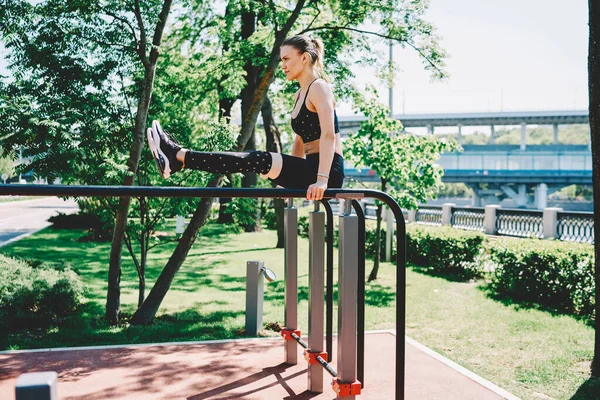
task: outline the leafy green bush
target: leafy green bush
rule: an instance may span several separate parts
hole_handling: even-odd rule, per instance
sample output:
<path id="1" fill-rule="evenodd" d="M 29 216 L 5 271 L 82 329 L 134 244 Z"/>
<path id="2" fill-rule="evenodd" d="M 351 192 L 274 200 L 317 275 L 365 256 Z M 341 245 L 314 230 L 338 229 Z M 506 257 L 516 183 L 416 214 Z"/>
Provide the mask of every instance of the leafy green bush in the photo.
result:
<path id="1" fill-rule="evenodd" d="M 276 221 L 276 216 L 274 208 L 266 208 L 262 215 L 264 227 L 267 229 L 271 230 L 275 230 L 277 228 Z"/>
<path id="2" fill-rule="evenodd" d="M 107 242 L 112 240 L 112 232 L 113 230 L 110 224 L 103 223 L 100 217 L 92 212 L 81 211 L 76 214 L 69 214 L 59 213 L 56 215 L 49 218 L 48 222 L 52 223 L 51 229 L 82 229 L 86 230 L 86 234 L 77 241 L 82 242 Z"/>
<path id="3" fill-rule="evenodd" d="M 246 227 L 254 224 L 257 216 L 257 212 L 259 207 L 257 199 L 249 198 L 233 198 L 226 206 L 224 213 L 228 214 L 232 214 L 234 222 L 241 227 Z"/>
<path id="4" fill-rule="evenodd" d="M 481 258 L 485 250 L 484 245 L 487 240 L 483 234 L 476 232 L 459 230 L 449 227 L 435 227 L 412 225 L 407 231 L 407 261 L 418 266 L 424 267 L 433 272 L 457 277 L 463 279 L 469 279 L 483 275 L 483 270 Z"/>
<path id="5" fill-rule="evenodd" d="M 309 238 L 309 217 L 307 216 L 302 216 L 298 218 L 298 235 L 301 237 Z M 334 244 L 337 245 L 337 243 Z"/>
<path id="6" fill-rule="evenodd" d="M 47 220 L 52 224 L 51 229 L 89 229 L 98 227 L 102 224 L 98 216 L 88 213 L 80 212 L 76 214 L 71 214 L 59 213 L 56 215 L 52 216 Z"/>
<path id="7" fill-rule="evenodd" d="M 518 301 L 539 303 L 554 309 L 587 316 L 593 315 L 594 303 L 594 256 L 593 247 L 589 245 L 542 240 L 526 239 L 502 239 L 494 242 L 494 246 L 490 248 L 490 256 L 495 268 L 493 273 L 492 284 L 495 291 L 500 294 L 507 295 Z"/>
<path id="8" fill-rule="evenodd" d="M 79 276 L 64 264 L 32 263 L 33 265 L 21 260 L 17 260 L 0 255 L 0 317 L 1 331 L 7 332 L 25 328 L 45 328 L 58 325 L 66 317 L 75 311 L 79 304 L 84 290 Z"/>

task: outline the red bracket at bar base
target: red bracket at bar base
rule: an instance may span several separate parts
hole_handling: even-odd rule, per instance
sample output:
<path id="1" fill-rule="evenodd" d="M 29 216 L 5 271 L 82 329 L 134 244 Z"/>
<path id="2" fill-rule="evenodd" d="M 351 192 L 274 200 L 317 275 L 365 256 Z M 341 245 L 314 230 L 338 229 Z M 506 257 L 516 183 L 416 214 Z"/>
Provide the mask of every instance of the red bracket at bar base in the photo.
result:
<path id="1" fill-rule="evenodd" d="M 338 378 L 332 378 L 332 388 L 338 397 L 352 396 L 361 394 L 361 382 L 357 380 L 352 383 L 342 383 Z"/>
<path id="2" fill-rule="evenodd" d="M 304 350 L 303 354 L 305 359 L 308 363 L 310 365 L 315 364 L 319 364 L 319 362 L 316 357 L 320 356 L 326 363 L 328 360 L 328 356 L 327 352 L 313 352 L 306 350 Z"/>
<path id="3" fill-rule="evenodd" d="M 301 337 L 301 331 L 299 330 L 291 329 L 287 329 L 283 328 L 282 330 L 281 328 L 280 334 L 284 339 L 285 340 L 296 340 L 290 335 L 293 333 L 297 335 L 299 337 Z"/>

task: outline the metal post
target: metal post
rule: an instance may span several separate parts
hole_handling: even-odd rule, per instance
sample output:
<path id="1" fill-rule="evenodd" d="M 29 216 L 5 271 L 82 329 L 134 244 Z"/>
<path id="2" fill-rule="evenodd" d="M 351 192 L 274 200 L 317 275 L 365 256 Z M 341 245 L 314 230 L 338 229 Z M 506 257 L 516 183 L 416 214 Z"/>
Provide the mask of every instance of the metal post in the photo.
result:
<path id="1" fill-rule="evenodd" d="M 309 285 L 308 326 L 308 351 L 318 353 L 323 352 L 324 324 L 324 288 L 325 284 L 324 271 L 324 263 L 325 249 L 324 242 L 325 214 L 319 211 L 319 201 L 314 201 L 314 211 L 309 214 Z M 319 393 L 323 392 L 323 369 L 321 365 L 317 364 L 308 364 L 308 391 Z"/>
<path id="2" fill-rule="evenodd" d="M 394 226 L 394 218 L 393 214 L 389 208 L 385 206 L 386 228 L 385 254 L 385 261 L 390 262 L 392 258 L 392 242 Z"/>
<path id="3" fill-rule="evenodd" d="M 289 199 L 288 206 L 284 211 L 285 253 L 284 277 L 285 283 L 285 306 L 284 321 L 286 329 L 297 329 L 297 304 L 298 300 L 297 273 L 297 256 L 298 250 L 297 235 L 298 231 L 297 222 L 297 209 L 294 208 L 293 199 Z M 298 352 L 296 341 L 290 340 L 285 340 L 285 364 L 296 365 Z"/>
<path id="4" fill-rule="evenodd" d="M 322 203 L 324 206 L 327 216 L 327 262 L 326 283 L 327 287 L 326 292 L 326 349 L 329 359 L 333 360 L 332 336 L 333 328 L 333 259 L 334 255 L 333 246 L 333 237 L 334 233 L 333 224 L 333 212 L 330 204 L 328 200 L 323 200 Z"/>
<path id="5" fill-rule="evenodd" d="M 57 383 L 57 372 L 37 372 L 35 373 L 25 373 L 20 375 L 17 379 L 15 390 L 16 400 L 58 400 L 56 383 Z"/>
<path id="6" fill-rule="evenodd" d="M 350 384 L 356 381 L 356 356 L 357 340 L 356 336 L 357 322 L 357 298 L 358 248 L 358 216 L 351 216 L 351 199 L 344 199 L 344 214 L 339 219 L 339 259 L 338 282 L 338 322 L 337 379 L 342 383 Z M 345 396 L 343 399 L 354 400 L 355 396 Z"/>
<path id="7" fill-rule="evenodd" d="M 263 261 L 247 261 L 246 288 L 246 304 L 245 327 L 245 333 L 248 335 L 255 336 L 262 330 L 263 322 L 263 302 L 264 294 Z"/>
<path id="8" fill-rule="evenodd" d="M 352 203 L 356 214 L 358 218 L 358 272 L 357 281 L 358 285 L 357 296 L 357 380 L 361 382 L 361 387 L 365 388 L 364 371 L 364 359 L 365 353 L 364 349 L 365 331 L 365 215 L 363 210 L 358 201 L 354 200 Z M 389 213 L 393 215 L 392 210 L 388 208 Z"/>

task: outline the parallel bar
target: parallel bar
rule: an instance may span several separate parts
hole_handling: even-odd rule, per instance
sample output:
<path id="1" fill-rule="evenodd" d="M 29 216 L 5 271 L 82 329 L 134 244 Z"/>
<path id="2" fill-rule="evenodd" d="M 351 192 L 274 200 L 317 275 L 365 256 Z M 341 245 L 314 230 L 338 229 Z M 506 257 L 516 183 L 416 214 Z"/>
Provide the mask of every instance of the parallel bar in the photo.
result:
<path id="1" fill-rule="evenodd" d="M 297 209 L 293 207 L 293 202 L 290 202 L 289 206 L 284 209 L 284 217 L 285 247 L 284 251 L 285 255 L 284 275 L 285 285 L 285 291 L 284 295 L 285 301 L 284 324 L 287 329 L 297 329 L 297 309 L 298 297 L 297 268 L 298 246 L 297 237 L 298 233 L 297 220 Z M 287 340 L 285 343 L 285 364 L 297 365 L 297 347 L 296 342 Z"/>
<path id="2" fill-rule="evenodd" d="M 338 275 L 338 323 L 337 378 L 343 383 L 352 383 L 356 381 L 357 319 L 357 296 L 358 284 L 357 280 L 358 268 L 358 217 L 350 215 L 350 199 L 345 199 L 344 215 L 339 217 L 339 241 L 338 246 L 339 252 Z M 356 396 L 345 396 L 345 400 L 354 400 Z"/>
<path id="3" fill-rule="evenodd" d="M 308 339 L 309 351 L 321 353 L 323 351 L 324 325 L 324 240 L 325 214 L 318 211 L 318 202 L 315 201 L 315 211 L 309 214 L 309 276 Z M 308 369 L 308 391 L 319 393 L 323 392 L 323 371 L 319 365 L 313 364 L 309 364 Z"/>
<path id="4" fill-rule="evenodd" d="M 10 185 L 0 184 L 0 195 L 58 196 L 135 197 L 171 197 L 178 198 L 201 197 L 213 198 L 220 197 L 255 198 L 305 198 L 306 190 L 296 189 L 238 188 L 193 188 L 171 187 L 98 186 L 38 185 Z M 397 226 L 397 255 L 396 262 L 397 270 L 396 283 L 397 287 L 396 306 L 396 377 L 395 396 L 396 400 L 404 400 L 405 364 L 405 305 L 406 293 L 405 289 L 406 279 L 406 230 L 404 216 L 397 202 L 387 194 L 378 190 L 330 189 L 324 192 L 324 199 L 368 197 L 378 199 L 388 205 L 394 214 Z"/>
<path id="5" fill-rule="evenodd" d="M 334 255 L 333 242 L 334 231 L 333 222 L 333 212 L 330 203 L 326 200 L 322 200 L 322 204 L 324 205 L 326 211 L 327 217 L 327 266 L 326 281 L 327 279 L 326 300 L 326 349 L 329 359 L 332 360 L 333 356 L 332 335 L 333 331 L 333 259 Z"/>
<path id="6" fill-rule="evenodd" d="M 397 290 L 396 295 L 396 359 L 395 400 L 405 400 L 405 395 L 404 391 L 405 385 L 405 323 L 406 301 L 406 226 L 403 213 L 398 204 L 394 201 L 381 200 L 385 201 L 393 212 L 396 222 L 397 253 L 396 262 L 396 286 Z"/>
<path id="7" fill-rule="evenodd" d="M 0 184 L 0 195 L 57 196 L 128 197 L 172 197 L 176 198 L 189 197 L 200 197 L 215 198 L 219 197 L 240 198 L 306 198 L 306 190 L 298 189 L 252 188 L 228 188 L 194 187 L 163 187 L 121 186 L 72 185 Z M 382 196 L 391 200 L 385 193 L 374 190 L 329 189 L 324 192 L 324 198 L 328 199 L 343 195 L 362 196 L 371 191 L 377 199 Z"/>
<path id="8" fill-rule="evenodd" d="M 361 387 L 365 388 L 364 375 L 364 361 L 365 353 L 364 349 L 365 337 L 365 214 L 359 202 L 353 199 L 353 206 L 358 218 L 358 263 L 357 284 L 358 284 L 357 297 L 357 378 L 361 383 Z"/>

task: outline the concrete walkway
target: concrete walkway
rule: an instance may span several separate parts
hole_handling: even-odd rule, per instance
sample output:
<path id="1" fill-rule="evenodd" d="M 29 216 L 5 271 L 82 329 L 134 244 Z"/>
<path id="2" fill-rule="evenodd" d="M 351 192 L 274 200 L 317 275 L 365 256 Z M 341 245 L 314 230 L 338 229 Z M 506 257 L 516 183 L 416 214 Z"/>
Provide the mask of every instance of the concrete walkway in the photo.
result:
<path id="1" fill-rule="evenodd" d="M 59 212 L 67 214 L 77 212 L 79 208 L 74 200 L 65 201 L 56 197 L 42 197 L 44 198 L 30 200 L 5 202 L 0 202 L 0 247 L 14 241 L 38 231 L 50 225 L 47 219 Z"/>
<path id="2" fill-rule="evenodd" d="M 85 349 L 11 352 L 0 354 L 0 398 L 14 399 L 14 388 L 16 378 L 23 372 L 54 371 L 58 373 L 58 392 L 60 400 L 81 399 L 185 399 L 190 400 L 215 399 L 258 399 L 262 400 L 289 399 L 334 399 L 335 395 L 328 384 L 331 380 L 326 373 L 324 393 L 318 394 L 307 392 L 306 364 L 300 354 L 298 366 L 283 365 L 283 341 L 279 338 L 185 344 L 147 345 Z M 487 400 L 515 399 L 517 398 L 474 375 L 468 376 L 449 365 L 429 350 L 407 338 L 406 355 L 406 400 Z M 395 342 L 395 334 L 388 332 L 366 334 L 365 387 L 357 399 L 372 400 L 395 399 L 393 394 L 395 370 L 393 357 Z"/>

